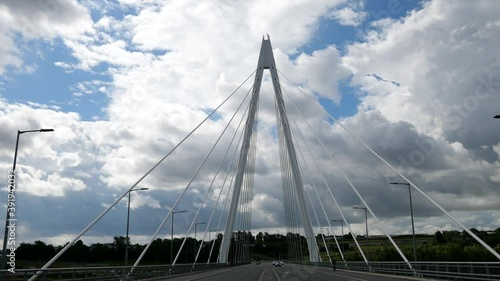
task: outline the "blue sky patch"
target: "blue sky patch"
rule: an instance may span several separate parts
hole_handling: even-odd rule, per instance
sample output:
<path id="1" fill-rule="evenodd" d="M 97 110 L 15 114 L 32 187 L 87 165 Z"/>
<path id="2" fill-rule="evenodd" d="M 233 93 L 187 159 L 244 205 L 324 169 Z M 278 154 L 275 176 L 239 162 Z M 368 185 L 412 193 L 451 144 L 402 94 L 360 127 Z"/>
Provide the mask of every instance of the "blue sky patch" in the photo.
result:
<path id="1" fill-rule="evenodd" d="M 58 106 L 63 111 L 67 111 L 78 112 L 83 120 L 91 120 L 94 116 L 103 117 L 102 108 L 107 106 L 108 102 L 108 96 L 104 93 L 98 91 L 98 88 L 92 87 L 85 93 L 80 92 L 77 85 L 88 81 L 101 81 L 105 83 L 111 82 L 111 77 L 106 74 L 101 74 L 107 70 L 108 66 L 103 66 L 96 68 L 97 72 L 86 72 L 79 70 L 73 70 L 69 71 L 55 65 L 55 62 L 76 63 L 76 61 L 64 44 L 58 40 L 51 42 L 47 42 L 43 40 L 33 40 L 25 43 L 23 62 L 26 65 L 31 66 L 35 69 L 30 73 L 17 71 L 11 72 L 9 76 L 0 78 L 3 83 L 3 87 L 2 96 L 10 102 L 19 102 L 23 103 L 28 102 Z"/>

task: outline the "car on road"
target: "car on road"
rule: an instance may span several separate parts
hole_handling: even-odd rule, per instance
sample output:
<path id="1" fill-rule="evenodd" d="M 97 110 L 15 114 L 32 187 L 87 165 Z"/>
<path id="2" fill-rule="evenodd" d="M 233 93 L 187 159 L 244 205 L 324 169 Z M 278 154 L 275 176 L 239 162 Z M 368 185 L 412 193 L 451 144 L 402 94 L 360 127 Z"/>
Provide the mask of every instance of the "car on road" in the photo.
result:
<path id="1" fill-rule="evenodd" d="M 283 264 L 283 262 L 281 261 L 273 261 L 272 265 L 275 266 L 281 267 Z"/>

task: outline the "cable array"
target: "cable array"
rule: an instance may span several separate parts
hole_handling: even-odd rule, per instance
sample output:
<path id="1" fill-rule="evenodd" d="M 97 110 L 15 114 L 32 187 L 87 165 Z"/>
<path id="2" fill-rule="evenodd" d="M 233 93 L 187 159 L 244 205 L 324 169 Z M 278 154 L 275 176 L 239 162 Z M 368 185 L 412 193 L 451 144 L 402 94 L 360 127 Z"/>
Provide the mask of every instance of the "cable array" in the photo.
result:
<path id="1" fill-rule="evenodd" d="M 151 168 L 142 176 L 129 188 L 111 204 L 78 234 L 50 260 L 41 268 L 42 270 L 46 269 L 50 266 L 85 234 L 98 222 L 113 208 L 133 189 L 148 176 L 175 151 L 190 137 L 225 104 L 226 104 L 228 100 L 232 98 L 237 92 L 254 74 L 256 71 L 255 69 L 240 85 L 209 114 L 190 132 Z M 157 236 L 165 223 L 172 213 L 175 208 L 186 192 L 188 188 L 186 187 L 182 192 L 175 202 L 165 218 L 163 220 L 150 241 L 146 246 L 136 262 L 132 267 L 130 273 L 132 273 L 134 269 L 138 264 Z M 37 271 L 28 281 L 34 281 L 43 271 Z"/>
<path id="2" fill-rule="evenodd" d="M 205 231 L 198 251 L 193 264 L 193 268 L 197 261 L 205 239 L 207 234 L 210 230 L 213 217 L 218 206 L 223 192 L 226 186 L 227 180 L 232 170 L 233 164 L 237 154 L 243 135 L 241 130 L 240 136 L 234 150 L 231 160 L 228 165 L 226 174 L 222 183 L 221 188 L 216 201 L 213 208 Z M 225 153 L 221 161 L 218 169 L 212 181 L 212 185 L 213 184 L 224 162 L 233 143 L 246 114 L 247 110 L 245 110 L 241 117 L 240 121 L 230 142 L 228 148 Z M 217 225 L 216 230 L 218 231 L 220 228 L 221 219 L 227 204 L 228 200 L 225 200 Z M 207 261 L 207 265 L 211 260 L 211 258 L 215 243 L 212 243 Z M 228 198 L 231 187 L 232 180 L 231 180 L 226 196 Z M 245 100 L 250 92 L 250 90 L 245 98 Z M 234 180 L 234 172 L 232 178 Z"/>
<path id="3" fill-rule="evenodd" d="M 297 198 L 294 186 L 295 184 L 290 163 L 290 159 L 287 148 L 286 143 L 283 125 L 280 114 L 276 114 L 276 120 L 279 144 L 278 145 L 279 150 L 282 185 L 283 198 L 285 221 L 288 252 L 287 260 L 302 260 L 302 251 L 300 233 L 300 229 L 301 221 L 300 216 L 298 213 L 298 205 Z M 275 109 L 278 113 L 278 102 L 275 98 Z"/>
<path id="4" fill-rule="evenodd" d="M 234 252 L 233 261 L 238 262 L 246 262 L 250 260 L 250 249 L 249 249 L 251 241 L 251 222 L 252 206 L 256 155 L 256 144 L 258 128 L 258 103 L 255 109 L 255 120 L 252 128 L 253 132 L 250 141 L 249 149 L 247 157 L 247 162 L 245 167 L 244 178 L 242 186 L 237 214 L 238 217 L 236 225 L 236 229 L 234 233 Z"/>
<path id="5" fill-rule="evenodd" d="M 370 266 L 366 255 L 361 248 L 345 214 L 325 176 L 324 166 L 320 166 L 310 147 L 309 142 L 298 125 L 296 118 L 289 118 L 283 99 L 282 92 L 288 97 L 295 111 L 314 137 L 316 143 L 338 170 L 345 181 L 377 223 L 409 268 L 413 270 L 413 267 L 342 167 L 334 155 L 325 145 L 297 105 L 280 83 L 277 74 L 278 72 L 292 84 L 290 80 L 275 67 L 273 58 L 267 52 L 259 61 L 258 69 L 248 76 L 230 95 L 149 170 L 100 214 L 47 263 L 41 269 L 46 269 L 99 221 L 131 191 L 148 176 L 189 138 L 229 100 L 234 97 L 237 91 L 257 72 L 254 82 L 195 171 L 190 179 L 177 198 L 130 270 L 132 274 L 164 226 L 206 165 L 209 160 L 219 155 L 213 152 L 225 138 L 230 138 L 229 142 L 205 192 L 184 236 L 171 267 L 173 269 L 179 258 L 203 209 L 213 203 L 209 217 L 200 242 L 194 241 L 195 248 L 192 267 L 198 262 L 207 234 L 211 232 L 216 212 L 221 211 L 215 227 L 217 235 L 208 247 L 207 267 L 216 255 L 218 263 L 221 259 L 233 262 L 247 262 L 251 260 L 252 228 L 252 206 L 255 180 L 259 106 L 259 94 L 263 69 L 270 68 L 275 95 L 274 101 L 279 159 L 287 244 L 287 255 L 279 258 L 296 261 L 302 261 L 308 251 L 310 260 L 322 260 L 319 251 L 315 251 L 318 242 L 312 231 L 311 218 L 315 219 L 319 234 L 322 224 L 331 228 L 330 218 L 324 205 L 325 199 L 320 196 L 318 191 L 322 186 L 327 191 L 350 233 L 365 263 Z M 324 113 L 349 135 L 392 170 L 468 233 L 490 252 L 500 260 L 500 255 L 452 216 L 418 187 L 392 166 L 321 107 Z M 335 244 L 342 259 L 347 267 L 345 255 L 342 251 L 335 233 L 332 232 Z M 319 236 L 325 248 L 329 261 L 332 262 L 329 246 L 323 234 Z M 303 185 L 301 175 L 304 171 L 308 175 L 309 185 Z M 327 223 L 321 222 L 316 208 L 318 204 Z M 219 190 L 215 200 L 211 203 L 209 198 L 218 186 Z M 315 103 L 314 99 L 297 87 L 296 89 Z M 227 226 L 222 236 L 217 233 L 223 225 Z M 42 272 L 39 271 L 28 280 L 34 280 Z M 304 191 L 308 194 L 309 204 L 304 199 Z M 313 203 L 313 191 L 319 204 Z M 239 123 L 236 127 L 232 122 L 239 119 Z M 318 178 L 322 181 L 321 185 L 314 182 Z M 220 200 L 225 200 L 222 208 Z M 312 169 L 308 163 L 315 164 Z M 251 100 L 246 101 L 251 93 Z M 234 126 L 234 132 L 229 134 Z M 315 178 L 313 171 L 317 173 Z"/>

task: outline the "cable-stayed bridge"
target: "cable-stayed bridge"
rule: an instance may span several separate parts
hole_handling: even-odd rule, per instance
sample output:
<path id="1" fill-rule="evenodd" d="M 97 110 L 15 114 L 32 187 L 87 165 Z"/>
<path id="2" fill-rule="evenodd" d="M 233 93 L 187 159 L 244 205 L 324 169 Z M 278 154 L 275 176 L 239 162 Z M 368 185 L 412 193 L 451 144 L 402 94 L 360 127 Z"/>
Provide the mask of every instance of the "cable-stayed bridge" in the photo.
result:
<path id="1" fill-rule="evenodd" d="M 264 37 L 262 43 L 256 70 L 200 123 L 114 202 L 88 225 L 68 244 L 40 269 L 24 271 L 24 277 L 29 275 L 29 280 L 55 273 L 51 265 L 145 179 L 190 138 L 194 137 L 197 130 L 221 114 L 220 109 L 230 103 L 236 106 L 236 110 L 224 118 L 228 121 L 215 140 L 208 140 L 212 145 L 171 207 L 132 266 L 87 269 L 83 268 L 66 269 L 75 276 L 87 275 L 80 280 L 124 280 L 167 276 L 181 273 L 212 269 L 219 270 L 212 273 L 204 273 L 196 278 L 216 280 L 227 274 L 227 266 L 251 263 L 252 237 L 252 204 L 254 197 L 255 175 L 258 168 L 257 157 L 261 88 L 263 83 L 271 84 L 274 95 L 274 112 L 276 123 L 272 134 L 278 150 L 287 244 L 287 251 L 279 259 L 317 266 L 312 268 L 288 265 L 278 269 L 265 264 L 260 267 L 255 279 L 249 277 L 256 272 L 247 268 L 234 269 L 233 274 L 242 273 L 241 280 L 285 280 L 289 278 L 300 278 L 295 280 L 305 280 L 312 276 L 318 280 L 337 278 L 346 278 L 350 280 L 387 280 L 369 275 L 352 275 L 327 271 L 334 266 L 340 269 L 383 273 L 402 274 L 418 278 L 429 277 L 456 278 L 453 280 L 487 280 L 500 279 L 500 264 L 492 264 L 488 269 L 475 264 L 456 265 L 457 271 L 446 277 L 442 270 L 432 270 L 432 264 L 418 261 L 413 240 L 414 251 L 412 256 L 406 256 L 389 231 L 339 160 L 304 114 L 304 105 L 295 101 L 294 96 L 299 95 L 301 101 L 314 103 L 314 98 L 299 87 L 287 90 L 279 79 L 290 80 L 277 67 L 269 37 Z M 206 187 L 180 246 L 172 256 L 172 262 L 162 266 L 142 266 L 141 261 L 166 224 L 178 212 L 187 192 L 195 185 L 208 161 L 218 162 L 217 170 L 210 172 L 210 184 Z M 339 199 L 338 189 L 329 182 L 328 175 L 331 169 L 318 161 L 317 152 L 328 159 L 350 190 L 359 200 L 360 205 L 354 208 L 365 211 L 366 232 L 364 236 L 368 241 L 368 213 L 397 254 L 400 260 L 390 263 L 371 262 L 366 241 L 359 241 L 361 233 L 357 235 Z M 418 186 L 377 153 L 323 108 L 315 108 L 327 121 L 335 124 L 356 143 L 401 180 L 393 184 L 403 184 L 408 186 L 410 201 L 412 192 L 420 195 L 474 239 L 491 254 L 500 260 L 499 254 L 429 196 Z M 322 233 L 322 226 L 332 228 L 333 217 L 328 213 L 332 206 L 338 212 L 339 220 L 352 237 L 353 245 L 361 256 L 362 261 L 354 262 L 347 260 L 343 249 L 345 236 L 336 233 L 332 236 L 338 260 L 333 259 L 330 244 Z M 180 258 L 188 240 L 200 223 L 203 227 L 200 245 L 196 245 L 193 264 L 181 264 Z M 212 228 L 223 233 L 218 243 L 203 245 Z M 209 259 L 199 259 L 203 247 L 209 247 Z M 202 212 L 209 212 L 208 221 L 198 222 Z M 483 277 L 476 277 L 474 270 L 476 266 L 484 272 Z M 92 270 L 108 272 L 99 277 Z M 453 264 L 443 261 L 446 266 L 455 268 Z M 283 269 L 287 267 L 293 269 L 291 274 Z"/>

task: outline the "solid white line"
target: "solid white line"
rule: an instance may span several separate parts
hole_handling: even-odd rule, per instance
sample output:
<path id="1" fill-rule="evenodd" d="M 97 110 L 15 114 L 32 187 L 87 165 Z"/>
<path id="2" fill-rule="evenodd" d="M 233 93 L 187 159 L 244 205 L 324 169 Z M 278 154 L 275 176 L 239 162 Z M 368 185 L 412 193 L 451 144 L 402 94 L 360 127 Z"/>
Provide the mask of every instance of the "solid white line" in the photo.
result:
<path id="1" fill-rule="evenodd" d="M 274 269 L 274 268 L 271 267 L 271 268 L 273 271 L 278 281 L 282 281 L 282 280 L 279 276 Z"/>
<path id="2" fill-rule="evenodd" d="M 262 281 L 262 279 L 264 275 L 266 268 L 265 266 L 264 269 L 259 279 L 259 281 Z"/>

